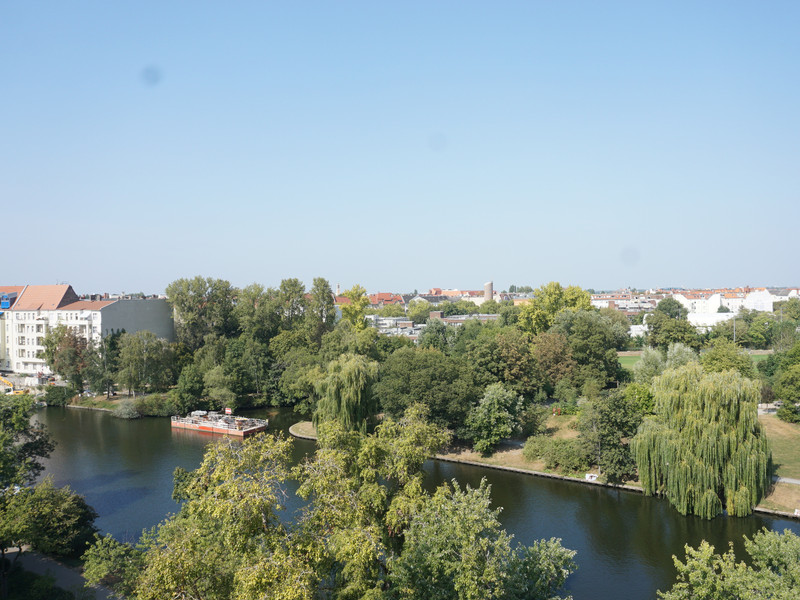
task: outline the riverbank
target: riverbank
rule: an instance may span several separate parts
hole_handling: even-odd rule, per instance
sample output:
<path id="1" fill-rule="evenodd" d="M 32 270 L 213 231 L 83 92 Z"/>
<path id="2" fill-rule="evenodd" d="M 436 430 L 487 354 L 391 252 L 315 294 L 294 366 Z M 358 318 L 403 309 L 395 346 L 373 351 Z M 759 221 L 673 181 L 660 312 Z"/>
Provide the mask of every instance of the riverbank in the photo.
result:
<path id="1" fill-rule="evenodd" d="M 467 448 L 455 448 L 446 453 L 437 454 L 434 458 L 441 461 L 486 468 L 532 476 L 556 479 L 589 485 L 618 489 L 643 494 L 641 486 L 635 480 L 619 486 L 591 479 L 543 470 L 544 463 L 537 461 L 532 463 L 523 457 L 521 443 L 507 442 L 491 455 L 485 457 Z M 800 486 L 786 481 L 777 481 L 769 495 L 764 498 L 761 504 L 754 508 L 754 512 L 798 520 L 800 520 L 800 496 Z M 308 440 L 316 440 L 316 432 L 312 422 L 305 421 L 296 423 L 289 428 L 289 433 L 295 437 Z M 565 427 L 560 430 L 561 435 L 569 436 L 570 432 L 569 427 Z"/>

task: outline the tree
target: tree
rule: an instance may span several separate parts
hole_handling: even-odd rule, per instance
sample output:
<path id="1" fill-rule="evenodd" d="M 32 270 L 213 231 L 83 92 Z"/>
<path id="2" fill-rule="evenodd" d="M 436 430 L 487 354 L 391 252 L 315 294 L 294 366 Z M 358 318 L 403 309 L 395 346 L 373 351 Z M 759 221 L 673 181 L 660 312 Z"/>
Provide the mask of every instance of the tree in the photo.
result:
<path id="1" fill-rule="evenodd" d="M 670 369 L 678 368 L 679 367 L 692 362 L 697 362 L 699 359 L 697 352 L 687 345 L 680 343 L 671 343 L 667 349 L 665 368 Z"/>
<path id="2" fill-rule="evenodd" d="M 427 324 L 418 338 L 418 344 L 420 348 L 432 348 L 448 354 L 456 334 L 454 328 L 448 327 L 441 319 L 429 319 Z"/>
<path id="3" fill-rule="evenodd" d="M 326 375 L 314 387 L 319 398 L 313 420 L 316 427 L 322 427 L 327 421 L 336 420 L 347 430 L 365 431 L 368 420 L 377 413 L 378 403 L 372 392 L 372 384 L 376 381 L 378 373 L 378 364 L 357 354 L 345 354 L 328 364 Z"/>
<path id="4" fill-rule="evenodd" d="M 483 397 L 476 406 L 471 409 L 467 417 L 466 425 L 474 441 L 474 447 L 475 451 L 485 455 L 490 454 L 502 440 L 510 437 L 516 425 L 515 417 L 520 399 L 515 393 L 509 390 L 499 383 L 495 383 L 488 386 Z"/>
<path id="5" fill-rule="evenodd" d="M 321 277 L 316 277 L 313 281 L 305 317 L 307 327 L 311 341 L 319 348 L 321 344 L 323 335 L 333 329 L 335 323 L 336 313 L 333 294 L 329 282 Z"/>
<path id="6" fill-rule="evenodd" d="M 694 326 L 685 319 L 676 318 L 672 318 L 666 313 L 662 311 L 654 311 L 646 320 L 648 330 L 646 339 L 649 345 L 658 348 L 666 348 L 673 343 L 681 343 L 696 349 L 700 347 L 700 339 Z"/>
<path id="7" fill-rule="evenodd" d="M 800 403 L 800 364 L 795 364 L 784 370 L 780 374 L 777 378 L 775 388 L 775 392 L 779 399 L 787 403 Z"/>
<path id="8" fill-rule="evenodd" d="M 97 343 L 88 348 L 87 357 L 87 366 L 85 372 L 90 388 L 97 393 L 104 392 L 110 399 L 117 373 L 119 356 L 119 343 L 122 332 L 117 332 L 106 336 Z"/>
<path id="9" fill-rule="evenodd" d="M 416 324 L 422 324 L 427 322 L 432 308 L 429 302 L 422 300 L 417 300 L 410 303 L 407 308 L 407 316 Z"/>
<path id="10" fill-rule="evenodd" d="M 536 335 L 547 331 L 553 324 L 557 315 L 564 311 L 588 310 L 592 307 L 590 294 L 577 286 L 570 286 L 564 289 L 558 282 L 551 282 L 536 289 L 534 298 L 522 305 L 518 320 L 518 326 L 524 331 L 532 335 Z"/>
<path id="11" fill-rule="evenodd" d="M 639 360 L 633 365 L 634 381 L 637 383 L 649 386 L 654 378 L 660 375 L 665 370 L 665 361 L 662 352 L 654 348 L 648 347 L 643 350 Z"/>
<path id="12" fill-rule="evenodd" d="M 750 378 L 754 377 L 754 370 L 752 360 L 749 355 L 734 343 L 723 338 L 719 338 L 714 342 L 713 346 L 700 357 L 700 362 L 706 372 L 720 372 L 728 370 L 736 370 L 744 376 Z"/>
<path id="13" fill-rule="evenodd" d="M 757 406 L 760 396 L 760 385 L 734 371 L 706 374 L 698 364 L 689 364 L 676 370 L 669 370 L 654 380 L 655 415 L 646 419 L 631 443 L 644 493 L 664 495 L 681 514 L 693 514 L 709 519 L 726 509 L 730 516 L 748 516 L 764 495 L 768 487 L 771 458 L 764 429 L 757 417 Z"/>
<path id="14" fill-rule="evenodd" d="M 237 326 L 234 310 L 234 299 L 236 291 L 227 280 L 198 277 L 191 279 L 179 279 L 169 284 L 166 289 L 167 300 L 174 310 L 176 330 L 178 339 L 193 351 L 201 346 L 206 335 L 212 334 L 221 337 L 227 337 L 235 333 Z"/>
<path id="15" fill-rule="evenodd" d="M 118 382 L 129 390 L 129 394 L 138 391 L 144 391 L 157 392 L 166 390 L 169 385 L 174 382 L 172 369 L 173 365 L 173 355 L 171 347 L 167 341 L 157 337 L 152 332 L 144 330 L 133 334 L 123 333 L 119 342 L 119 369 L 117 375 Z"/>
<path id="16" fill-rule="evenodd" d="M 618 337 L 619 331 L 608 318 L 594 310 L 579 310 L 575 311 L 564 311 L 557 316 L 552 330 L 561 333 L 567 338 L 577 367 L 574 379 L 579 386 L 590 380 L 595 380 L 604 387 L 619 379 L 621 368 L 618 358 L 617 348 L 625 344 L 624 340 Z"/>
<path id="17" fill-rule="evenodd" d="M 463 430 L 467 414 L 480 396 L 480 388 L 475 384 L 473 372 L 461 358 L 448 356 L 436 350 L 405 347 L 394 352 L 382 366 L 380 379 L 375 385 L 373 390 L 384 411 L 391 416 L 399 417 L 411 406 L 418 403 L 428 406 L 431 421 L 439 426 Z"/>
<path id="18" fill-rule="evenodd" d="M 584 407 L 579 417 L 579 429 L 583 440 L 592 448 L 597 466 L 608 482 L 618 484 L 635 477 L 636 467 L 627 441 L 634 435 L 643 418 L 643 413 L 627 394 L 613 391 L 604 397 L 597 398 Z"/>
<path id="19" fill-rule="evenodd" d="M 668 297 L 659 301 L 655 309 L 655 312 L 660 313 L 671 319 L 678 320 L 686 320 L 688 313 L 688 309 L 683 306 L 679 301 L 672 297 Z"/>
<path id="20" fill-rule="evenodd" d="M 45 361 L 52 371 L 68 381 L 74 390 L 79 392 L 83 390 L 86 374 L 88 353 L 86 339 L 78 334 L 74 329 L 61 324 L 47 332 L 43 341 Z"/>
<path id="21" fill-rule="evenodd" d="M 539 379 L 546 390 L 552 394 L 557 384 L 562 380 L 569 381 L 574 376 L 577 366 L 567 339 L 561 332 L 546 332 L 538 335 L 534 338 L 532 346 L 532 354 L 535 359 Z"/>
<path id="22" fill-rule="evenodd" d="M 84 570 L 83 574 L 87 581 L 107 587 L 123 597 L 132 597 L 135 591 L 136 581 L 144 565 L 144 556 L 143 552 L 126 543 L 121 543 L 108 534 L 103 537 L 95 534 L 95 541 L 83 555 Z"/>
<path id="23" fill-rule="evenodd" d="M 392 564 L 390 598 L 409 600 L 432 600 L 551 599 L 563 585 L 567 577 L 574 569 L 574 552 L 563 548 L 558 540 L 541 541 L 530 547 L 511 548 L 512 538 L 501 528 L 498 518 L 499 510 L 490 509 L 490 489 L 484 479 L 478 489 L 467 488 L 462 491 L 455 480 L 452 487 L 445 484 L 424 504 L 406 533 L 403 552 Z"/>
<path id="24" fill-rule="evenodd" d="M 355 285 L 343 293 L 344 297 L 348 298 L 350 302 L 341 305 L 342 317 L 349 322 L 358 330 L 365 329 L 367 325 L 365 318 L 365 311 L 370 302 L 369 298 L 366 294 L 366 289 L 359 285 Z"/>
<path id="25" fill-rule="evenodd" d="M 31 423 L 34 407 L 34 400 L 29 394 L 23 395 L 0 395 L 0 489 L 5 489 L 11 486 L 30 484 L 40 475 L 44 468 L 40 461 L 48 457 L 55 446 L 41 423 Z"/>
<path id="26" fill-rule="evenodd" d="M 473 366 L 479 385 L 487 385 L 500 382 L 517 394 L 533 397 L 540 385 L 536 369 L 536 362 L 531 350 L 528 336 L 516 328 L 490 326 L 482 328 L 478 336 L 467 344 L 467 358 Z"/>
<path id="27" fill-rule="evenodd" d="M 749 565 L 743 562 L 737 564 L 732 545 L 726 553 L 721 555 L 714 553 L 714 548 L 704 540 L 695 550 L 686 544 L 686 562 L 681 562 L 677 557 L 673 557 L 677 572 L 677 581 L 667 593 L 659 592 L 659 598 L 666 600 L 786 600 L 797 598 L 800 593 L 800 538 L 787 529 L 782 534 L 764 529 L 753 536 L 752 541 L 745 536 L 745 548 L 750 558 Z"/>
<path id="28" fill-rule="evenodd" d="M 6 598 L 8 594 L 8 576 L 13 566 L 27 547 L 42 553 L 60 556 L 75 556 L 81 554 L 96 530 L 93 524 L 97 514 L 82 498 L 67 487 L 55 489 L 49 477 L 34 487 L 6 488 L 0 492 L 0 597 Z M 13 562 L 6 561 L 6 551 L 11 548 L 18 548 Z"/>

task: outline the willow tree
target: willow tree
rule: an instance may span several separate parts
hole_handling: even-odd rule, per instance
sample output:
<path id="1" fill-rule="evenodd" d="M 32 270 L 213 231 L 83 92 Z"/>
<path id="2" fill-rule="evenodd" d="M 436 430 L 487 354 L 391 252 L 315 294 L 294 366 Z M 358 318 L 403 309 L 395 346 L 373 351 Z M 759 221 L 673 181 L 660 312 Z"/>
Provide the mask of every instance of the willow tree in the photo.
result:
<path id="1" fill-rule="evenodd" d="M 377 403 L 370 388 L 377 378 L 378 364 L 360 355 L 352 354 L 345 354 L 327 364 L 327 373 L 315 384 L 315 390 L 319 398 L 313 418 L 315 427 L 324 421 L 336 420 L 348 431 L 359 430 L 365 432 L 367 420 L 377 413 Z"/>
<path id="2" fill-rule="evenodd" d="M 764 495 L 768 486 L 771 457 L 764 430 L 757 417 L 757 406 L 760 396 L 760 385 L 734 371 L 706 374 L 698 364 L 692 363 L 678 369 L 668 370 L 652 382 L 655 400 L 654 415 L 645 420 L 631 444 L 645 495 L 664 495 L 681 514 L 693 514 L 709 519 L 721 513 L 724 508 L 731 516 L 747 516 Z"/>

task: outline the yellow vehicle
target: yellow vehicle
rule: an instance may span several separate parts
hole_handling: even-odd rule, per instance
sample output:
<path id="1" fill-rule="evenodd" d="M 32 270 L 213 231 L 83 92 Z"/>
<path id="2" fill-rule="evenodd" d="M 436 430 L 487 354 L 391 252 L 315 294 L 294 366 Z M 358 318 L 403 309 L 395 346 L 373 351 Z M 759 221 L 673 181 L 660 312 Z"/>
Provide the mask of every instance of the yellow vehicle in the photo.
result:
<path id="1" fill-rule="evenodd" d="M 21 394 L 26 393 L 22 390 L 15 390 L 12 382 L 0 376 L 0 384 L 6 387 L 3 393 L 10 394 Z"/>

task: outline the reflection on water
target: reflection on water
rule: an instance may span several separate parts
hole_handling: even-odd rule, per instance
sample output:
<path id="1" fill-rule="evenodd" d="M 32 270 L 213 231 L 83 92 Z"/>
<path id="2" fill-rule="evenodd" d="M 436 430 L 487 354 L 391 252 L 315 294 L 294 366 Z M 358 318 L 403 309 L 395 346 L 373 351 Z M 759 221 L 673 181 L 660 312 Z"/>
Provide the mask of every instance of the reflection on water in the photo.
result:
<path id="1" fill-rule="evenodd" d="M 639 494 L 464 465 L 430 461 L 425 466 L 429 490 L 450 479 L 476 487 L 484 476 L 491 485 L 494 504 L 503 507 L 500 520 L 519 542 L 529 544 L 540 538 L 560 537 L 566 547 L 577 550 L 578 571 L 570 578 L 567 587 L 577 600 L 655 598 L 655 590 L 668 588 L 674 579 L 673 554 L 683 557 L 684 544 L 697 545 L 705 538 L 723 552 L 732 540 L 737 553 L 743 552 L 742 535 L 750 536 L 763 527 L 781 530 L 787 527 L 800 534 L 800 523 L 757 516 L 744 519 L 717 518 L 711 521 L 681 516 L 663 500 L 643 497 Z M 84 496 L 99 513 L 98 527 L 124 540 L 135 541 L 143 529 L 152 527 L 179 507 L 171 498 L 173 470 L 178 466 L 192 470 L 199 465 L 205 445 L 219 436 L 184 430 L 172 430 L 168 419 L 121 420 L 96 411 L 56 408 L 42 409 L 36 417 L 47 425 L 58 446 L 46 465 L 46 473 L 54 477 L 56 485 L 69 485 Z M 270 430 L 286 432 L 296 418 L 291 411 L 267 409 L 249 413 L 257 417 L 270 419 Z M 289 519 L 302 504 L 293 484 L 288 485 L 285 518 Z M 296 463 L 315 450 L 313 442 L 295 440 L 292 460 Z"/>

